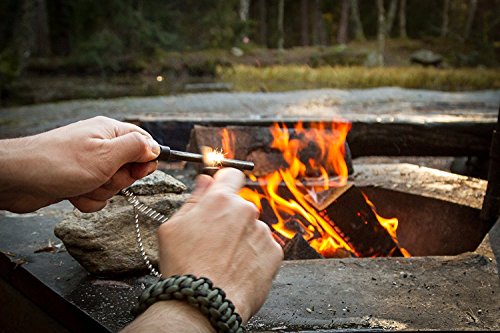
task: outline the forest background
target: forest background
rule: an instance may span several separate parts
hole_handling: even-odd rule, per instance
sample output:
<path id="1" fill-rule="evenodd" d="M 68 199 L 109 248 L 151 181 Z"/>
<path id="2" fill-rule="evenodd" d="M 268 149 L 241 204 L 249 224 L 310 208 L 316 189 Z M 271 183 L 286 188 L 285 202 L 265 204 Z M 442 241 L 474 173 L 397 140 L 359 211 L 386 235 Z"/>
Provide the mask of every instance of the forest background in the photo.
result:
<path id="1" fill-rule="evenodd" d="M 2 105 L 18 105 L 78 98 L 93 98 L 154 95 L 213 90 L 240 91 L 277 91 L 319 88 L 364 88 L 386 86 L 456 91 L 500 88 L 500 0 L 177 0 L 112 0 L 106 1 L 84 0 L 2 0 L 0 4 L 0 93 Z"/>

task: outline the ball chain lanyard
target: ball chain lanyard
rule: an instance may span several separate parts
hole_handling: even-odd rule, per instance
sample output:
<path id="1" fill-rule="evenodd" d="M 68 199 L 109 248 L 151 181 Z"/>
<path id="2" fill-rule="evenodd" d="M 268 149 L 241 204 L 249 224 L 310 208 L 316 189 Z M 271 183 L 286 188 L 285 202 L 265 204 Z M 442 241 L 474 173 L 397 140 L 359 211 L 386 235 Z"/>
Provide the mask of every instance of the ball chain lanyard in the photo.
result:
<path id="1" fill-rule="evenodd" d="M 141 234 L 139 222 L 139 213 L 140 213 L 162 224 L 168 220 L 168 217 L 158 212 L 152 208 L 140 202 L 136 196 L 128 189 L 123 189 L 122 192 L 125 196 L 128 202 L 133 206 L 134 212 L 135 224 L 136 240 L 139 247 L 139 250 L 146 265 L 150 271 L 150 274 L 156 277 L 161 278 L 161 274 L 154 268 L 150 261 L 148 256 L 145 251 Z"/>
<path id="2" fill-rule="evenodd" d="M 176 160 L 199 163 L 203 163 L 204 165 L 212 168 L 217 167 L 231 167 L 243 170 L 253 170 L 254 166 L 253 162 L 230 159 L 226 159 L 221 151 L 207 147 L 202 147 L 203 154 L 198 154 L 174 150 L 167 146 L 160 145 L 160 154 L 158 158 L 170 160 Z M 133 206 L 134 210 L 136 240 L 143 259 L 151 274 L 156 277 L 161 278 L 161 274 L 154 268 L 145 251 L 139 223 L 139 213 L 162 224 L 166 222 L 169 218 L 144 204 L 140 202 L 130 189 L 124 189 L 121 191 L 129 203 Z"/>

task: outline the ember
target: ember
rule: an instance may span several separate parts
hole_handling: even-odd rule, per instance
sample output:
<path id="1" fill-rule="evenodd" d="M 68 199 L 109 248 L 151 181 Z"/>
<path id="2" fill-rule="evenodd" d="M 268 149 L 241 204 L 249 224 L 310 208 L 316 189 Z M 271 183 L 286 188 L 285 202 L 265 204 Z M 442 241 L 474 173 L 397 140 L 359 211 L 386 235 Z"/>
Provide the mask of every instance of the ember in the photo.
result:
<path id="1" fill-rule="evenodd" d="M 327 258 L 352 256 L 361 257 L 396 256 L 409 256 L 409 253 L 399 246 L 396 233 L 398 222 L 397 218 L 385 219 L 378 215 L 373 204 L 360 190 L 348 184 L 348 167 L 345 160 L 345 143 L 351 124 L 347 122 L 332 122 L 328 129 L 324 123 L 311 123 L 307 129 L 299 121 L 290 132 L 285 125 L 274 124 L 270 129 L 273 139 L 270 148 L 281 153 L 286 164 L 266 175 L 247 174 L 253 184 L 246 187 L 239 193 L 243 198 L 254 203 L 261 212 L 261 219 L 265 220 L 288 248 L 295 248 L 302 238 L 320 255 Z M 234 134 L 224 128 L 221 133 L 223 151 L 226 156 L 234 157 L 236 151 Z M 287 245 L 293 240 L 294 246 Z"/>

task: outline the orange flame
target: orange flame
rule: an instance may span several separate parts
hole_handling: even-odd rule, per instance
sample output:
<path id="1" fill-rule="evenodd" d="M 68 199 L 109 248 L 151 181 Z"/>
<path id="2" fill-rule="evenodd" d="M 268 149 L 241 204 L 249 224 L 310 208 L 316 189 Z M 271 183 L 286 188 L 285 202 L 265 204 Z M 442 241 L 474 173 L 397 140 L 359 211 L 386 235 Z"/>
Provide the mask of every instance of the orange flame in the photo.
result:
<path id="1" fill-rule="evenodd" d="M 252 202 L 262 209 L 261 199 L 266 198 L 277 219 L 276 223 L 272 225 L 273 229 L 286 238 L 292 238 L 297 231 L 289 229 L 286 224 L 291 218 L 299 226 L 304 237 L 316 251 L 325 255 L 334 253 L 338 248 L 343 248 L 351 252 L 355 252 L 335 230 L 304 198 L 307 188 L 299 179 L 313 174 L 320 186 L 313 186 L 312 190 L 325 190 L 332 186 L 345 184 L 348 176 L 347 166 L 344 159 L 344 143 L 351 124 L 346 122 L 332 124 L 332 128 L 327 131 L 323 123 L 314 123 L 306 130 L 300 121 L 295 127 L 293 132 L 289 131 L 286 125 L 274 124 L 270 129 L 273 139 L 271 147 L 280 151 L 288 166 L 264 177 L 258 178 L 250 176 L 253 180 L 257 179 L 261 185 L 264 195 L 252 190 L 241 192 L 242 197 Z M 317 151 L 316 156 L 310 158 L 306 161 L 301 160 L 300 151 L 306 151 L 310 145 Z M 284 182 L 294 198 L 285 199 L 278 193 L 278 186 Z M 328 175 L 329 171 L 337 175 L 337 179 L 332 181 Z M 302 219 L 293 217 L 301 216 Z"/>
<path id="2" fill-rule="evenodd" d="M 397 218 L 385 218 L 379 215 L 376 210 L 375 206 L 369 199 L 366 194 L 362 192 L 363 197 L 372 210 L 382 227 L 384 227 L 395 243 L 399 248 L 404 257 L 411 257 L 411 254 L 405 249 L 400 246 L 398 241 L 396 232 L 398 227 L 399 222 Z"/>
<path id="3" fill-rule="evenodd" d="M 262 194 L 255 190 L 245 188 L 239 193 L 243 198 L 253 203 L 262 211 L 262 199 L 267 201 L 277 220 L 271 227 L 283 237 L 289 239 L 293 238 L 296 233 L 300 232 L 306 241 L 319 253 L 326 257 L 334 257 L 339 249 L 344 249 L 357 257 L 357 251 L 349 245 L 335 229 L 331 221 L 327 221 L 305 198 L 306 193 L 315 193 L 326 190 L 331 187 L 337 187 L 344 186 L 347 182 L 348 170 L 345 158 L 345 143 L 351 124 L 347 122 L 333 122 L 330 128 L 326 128 L 325 123 L 312 123 L 306 130 L 302 122 L 298 122 L 294 127 L 293 131 L 289 131 L 286 125 L 275 124 L 269 129 L 273 137 L 272 148 L 280 151 L 287 166 L 264 177 L 260 177 L 250 174 L 249 179 L 260 184 Z M 373 204 L 365 197 L 366 201 L 371 207 L 380 223 L 388 232 L 397 244 L 396 231 L 398 223 L 397 219 L 385 219 L 376 214 Z M 279 194 L 279 186 L 284 183 L 291 194 L 290 198 L 285 198 Z M 230 142 L 234 145 L 234 137 L 230 140 L 230 135 L 223 132 L 223 147 L 229 147 Z M 408 252 L 400 248 L 405 256 L 409 256 Z M 229 150 L 224 149 L 225 153 L 235 149 Z M 294 226 L 292 231 L 290 225 Z"/>
<path id="4" fill-rule="evenodd" d="M 233 159 L 235 154 L 235 139 L 234 132 L 229 132 L 227 128 L 223 128 L 221 132 L 222 140 L 222 152 L 223 150 L 225 158 Z"/>

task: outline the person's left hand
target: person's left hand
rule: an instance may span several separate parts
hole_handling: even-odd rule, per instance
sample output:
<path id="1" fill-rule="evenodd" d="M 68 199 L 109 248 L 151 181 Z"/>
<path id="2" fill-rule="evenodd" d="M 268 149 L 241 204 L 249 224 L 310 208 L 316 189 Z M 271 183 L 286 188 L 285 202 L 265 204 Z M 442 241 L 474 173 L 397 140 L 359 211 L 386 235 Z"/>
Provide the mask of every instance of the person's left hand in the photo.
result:
<path id="1" fill-rule="evenodd" d="M 96 117 L 88 120 L 81 121 L 40 134 L 19 139 L 5 140 L 0 143 L 0 150 L 4 155 L 1 160 L 0 191 L 0 208 L 20 213 L 33 211 L 39 208 L 67 199 L 82 212 L 92 212 L 102 209 L 106 204 L 108 199 L 137 180 L 153 172 L 157 166 L 156 159 L 160 151 L 159 146 L 147 132 L 135 125 L 104 117 Z"/>

